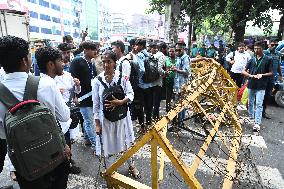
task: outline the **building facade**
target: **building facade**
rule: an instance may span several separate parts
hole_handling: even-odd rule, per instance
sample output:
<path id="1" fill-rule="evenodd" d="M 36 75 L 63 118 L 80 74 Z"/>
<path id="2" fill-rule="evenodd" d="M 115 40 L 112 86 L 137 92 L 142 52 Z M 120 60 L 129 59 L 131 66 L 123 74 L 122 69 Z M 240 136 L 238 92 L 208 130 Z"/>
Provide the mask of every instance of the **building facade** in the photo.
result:
<path id="1" fill-rule="evenodd" d="M 62 36 L 67 35 L 71 35 L 76 42 L 80 41 L 80 37 L 81 31 L 85 25 L 84 21 L 83 8 L 83 4 L 82 0 L 27 0 L 28 13 L 30 18 L 30 36 L 31 40 L 38 39 L 48 39 L 56 43 L 62 42 Z"/>

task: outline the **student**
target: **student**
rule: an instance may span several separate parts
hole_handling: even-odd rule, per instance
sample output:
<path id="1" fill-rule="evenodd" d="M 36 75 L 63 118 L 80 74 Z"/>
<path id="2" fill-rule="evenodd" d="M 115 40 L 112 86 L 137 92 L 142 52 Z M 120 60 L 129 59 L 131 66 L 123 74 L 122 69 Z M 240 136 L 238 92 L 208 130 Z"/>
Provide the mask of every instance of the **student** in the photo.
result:
<path id="1" fill-rule="evenodd" d="M 40 76 L 40 71 L 37 64 L 35 57 L 35 56 L 33 53 L 32 60 L 32 69 L 35 76 Z M 38 40 L 34 41 L 34 49 L 35 51 L 39 49 L 40 48 L 44 47 L 45 45 L 44 41 L 42 40 Z"/>
<path id="2" fill-rule="evenodd" d="M 255 56 L 248 62 L 243 72 L 244 76 L 248 77 L 248 92 L 249 96 L 248 101 L 248 110 L 249 116 L 252 122 L 254 121 L 253 131 L 255 132 L 259 132 L 260 130 L 260 126 L 262 118 L 263 104 L 264 97 L 266 88 L 272 74 L 272 59 L 263 53 L 263 43 L 261 42 L 256 42 L 254 45 Z"/>
<path id="3" fill-rule="evenodd" d="M 75 78 L 77 78 L 80 80 L 81 88 L 81 93 L 78 95 L 79 99 L 85 96 L 88 97 L 81 101 L 79 105 L 81 114 L 82 114 L 84 120 L 83 127 L 84 125 L 85 137 L 85 143 L 87 146 L 88 142 L 90 142 L 93 150 L 95 150 L 96 142 L 96 136 L 93 127 L 93 115 L 92 108 L 93 104 L 91 94 L 92 88 L 91 84 L 91 80 L 95 78 L 97 74 L 95 64 L 90 60 L 95 57 L 95 55 L 97 51 L 97 47 L 95 43 L 90 41 L 87 41 L 83 42 L 82 46 L 84 50 L 84 56 L 74 58 L 70 65 L 70 71 L 71 75 Z"/>
<path id="4" fill-rule="evenodd" d="M 20 38 L 12 36 L 6 36 L 0 39 L 0 57 L 2 66 L 7 74 L 2 82 L 14 95 L 20 102 L 23 98 L 26 83 L 31 64 L 31 55 L 29 51 L 29 43 L 26 41 Z M 37 94 L 37 100 L 49 107 L 54 116 L 60 121 L 66 122 L 70 117 L 70 112 L 63 99 L 58 88 L 56 86 L 54 79 L 48 76 L 40 79 Z M 69 171 L 69 165 L 67 159 L 52 171 L 37 179 L 32 181 L 28 181 L 20 175 L 16 174 L 18 183 L 21 189 L 30 189 L 34 188 L 47 189 L 63 189 L 67 188 L 67 183 Z M 37 61 L 39 67 L 43 73 L 49 73 L 55 77 L 56 73 L 55 68 L 58 66 L 62 66 L 61 59 L 54 59 L 54 56 L 52 52 L 47 52 L 44 57 L 41 53 L 36 55 L 43 61 Z M 0 102 L 0 126 L 1 150 L 0 154 L 1 158 L 0 162 L 2 171 L 4 158 L 6 154 L 6 145 L 4 149 L 2 144 L 5 144 L 5 138 L 6 138 L 3 125 L 4 116 L 8 109 Z M 65 156 L 69 159 L 71 154 L 68 146 L 66 144 L 65 149 Z"/>
<path id="5" fill-rule="evenodd" d="M 116 55 L 118 60 L 117 61 L 116 66 L 116 70 L 120 71 L 121 70 L 123 74 L 129 78 L 130 76 L 131 70 L 131 66 L 129 60 L 124 56 L 125 46 L 123 42 L 121 41 L 116 41 L 111 44 L 112 46 L 112 50 Z"/>
<path id="6" fill-rule="evenodd" d="M 65 60 L 70 60 L 70 50 L 67 45 L 61 44 L 57 47 L 62 51 L 63 67 L 61 68 L 57 67 L 58 71 L 58 75 L 55 78 L 56 84 L 60 90 L 62 94 L 63 98 L 66 103 L 71 104 L 73 103 L 73 100 L 74 94 L 79 94 L 81 91 L 80 81 L 76 78 L 73 78 L 69 72 L 63 70 L 65 66 L 68 62 Z M 60 122 L 61 127 L 63 132 L 65 135 L 66 142 L 70 149 L 71 149 L 71 144 L 72 144 L 71 140 L 72 138 L 70 137 L 73 137 L 79 134 L 79 130 L 78 126 L 79 122 L 79 116 L 77 112 L 75 115 L 71 113 L 71 118 L 66 122 Z M 80 168 L 74 165 L 75 164 L 74 160 L 71 160 L 70 163 L 71 167 L 70 168 L 70 173 L 74 174 L 78 174 L 81 172 Z"/>
<path id="7" fill-rule="evenodd" d="M 101 134 L 101 140 L 102 140 L 104 156 L 105 156 L 107 164 L 106 166 L 109 167 L 113 164 L 115 160 L 115 156 L 122 152 L 127 150 L 134 142 L 134 135 L 132 122 L 129 111 L 127 111 L 127 116 L 119 121 L 112 122 L 105 118 L 103 111 L 103 107 L 105 106 L 110 109 L 118 107 L 130 102 L 133 101 L 134 96 L 132 88 L 128 79 L 124 76 L 120 72 L 115 70 L 117 58 L 115 53 L 111 51 L 106 51 L 102 58 L 104 66 L 104 71 L 97 77 L 93 80 L 92 85 L 93 86 L 92 93 L 94 105 L 93 107 L 95 124 L 97 134 Z M 117 84 L 121 80 L 120 86 L 121 85 L 123 90 L 125 94 L 125 98 L 121 100 L 116 99 L 114 96 L 112 101 L 103 101 L 103 93 L 105 89 L 103 83 L 109 87 Z M 139 172 L 135 166 L 132 158 L 127 161 L 129 165 L 129 171 L 133 177 L 138 178 L 139 176 Z M 101 82 L 99 79 L 100 76 Z"/>

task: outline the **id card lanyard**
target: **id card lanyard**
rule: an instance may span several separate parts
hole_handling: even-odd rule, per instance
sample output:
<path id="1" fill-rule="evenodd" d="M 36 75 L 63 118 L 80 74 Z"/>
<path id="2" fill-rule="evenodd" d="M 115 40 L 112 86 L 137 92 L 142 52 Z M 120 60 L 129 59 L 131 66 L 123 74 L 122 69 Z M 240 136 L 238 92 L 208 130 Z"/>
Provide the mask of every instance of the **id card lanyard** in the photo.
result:
<path id="1" fill-rule="evenodd" d="M 91 74 L 92 79 L 96 78 L 95 77 L 94 72 L 94 67 L 92 62 L 90 62 L 83 56 L 82 58 L 85 60 L 88 66 L 89 70 Z"/>

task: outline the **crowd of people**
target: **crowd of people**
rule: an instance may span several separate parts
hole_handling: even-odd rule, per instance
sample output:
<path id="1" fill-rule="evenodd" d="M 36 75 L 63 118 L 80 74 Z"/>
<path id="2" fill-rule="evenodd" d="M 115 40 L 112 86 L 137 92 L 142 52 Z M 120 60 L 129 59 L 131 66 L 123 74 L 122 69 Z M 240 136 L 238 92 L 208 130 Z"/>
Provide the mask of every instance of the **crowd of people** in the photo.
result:
<path id="1" fill-rule="evenodd" d="M 269 118 L 265 111 L 266 105 L 276 78 L 282 80 L 282 75 L 280 67 L 279 55 L 275 51 L 277 41 L 273 40 L 269 42 L 269 49 L 265 50 L 262 42 L 256 42 L 253 47 L 249 47 L 242 43 L 238 44 L 237 50 L 229 52 L 223 46 L 221 41 L 217 50 L 213 45 L 207 49 L 204 45 L 199 49 L 194 45 L 189 55 L 185 52 L 186 44 L 182 42 L 171 44 L 152 42 L 148 45 L 146 40 L 139 38 L 130 40 L 130 52 L 125 55 L 125 44 L 121 41 L 114 41 L 111 45 L 111 49 L 101 54 L 99 44 L 91 41 L 83 41 L 78 49 L 74 48 L 72 36 L 65 36 L 62 43 L 56 48 L 48 47 L 40 40 L 33 42 L 36 50 L 32 57 L 28 41 L 12 36 L 0 37 L 0 58 L 1 62 L 0 79 L 0 91 L 6 87 L 19 102 L 32 103 L 25 100 L 26 92 L 26 86 L 30 85 L 28 77 L 40 76 L 37 88 L 37 100 L 51 110 L 51 114 L 56 118 L 60 131 L 58 135 L 64 135 L 62 152 L 65 158 L 52 170 L 48 172 L 44 172 L 39 176 L 33 179 L 28 179 L 18 165 L 22 159 L 13 158 L 12 153 L 14 143 L 22 142 L 20 138 L 15 142 L 10 140 L 6 117 L 8 112 L 12 115 L 11 110 L 17 108 L 32 111 L 22 104 L 14 104 L 6 105 L 4 97 L 10 99 L 9 95 L 0 98 L 0 168 L 2 172 L 7 151 L 11 160 L 9 168 L 13 179 L 17 181 L 22 189 L 40 188 L 45 189 L 60 189 L 67 188 L 68 174 L 80 174 L 81 168 L 76 166 L 71 151 L 72 145 L 82 130 L 84 137 L 84 144 L 92 148 L 95 156 L 103 156 L 105 160 L 105 168 L 111 166 L 119 155 L 126 150 L 133 144 L 135 139 L 133 121 L 138 121 L 140 132 L 145 133 L 153 121 L 160 118 L 160 108 L 161 100 L 165 99 L 167 112 L 171 109 L 174 99 L 178 101 L 181 87 L 191 80 L 190 63 L 215 57 L 227 70 L 231 77 L 240 88 L 247 82 L 249 96 L 248 101 L 248 112 L 255 131 L 259 131 L 262 117 Z M 170 132 L 184 125 L 185 110 L 183 110 L 169 129 Z M 127 161 L 129 166 L 129 173 L 135 178 L 140 178 L 140 172 L 131 158 Z"/>

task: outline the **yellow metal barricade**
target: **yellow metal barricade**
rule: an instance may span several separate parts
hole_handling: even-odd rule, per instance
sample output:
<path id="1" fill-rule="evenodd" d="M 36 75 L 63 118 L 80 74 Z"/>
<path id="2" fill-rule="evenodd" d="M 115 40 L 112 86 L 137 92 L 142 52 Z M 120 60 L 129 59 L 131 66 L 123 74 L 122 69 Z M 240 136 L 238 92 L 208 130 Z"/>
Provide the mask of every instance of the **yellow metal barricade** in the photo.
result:
<path id="1" fill-rule="evenodd" d="M 163 181 L 165 155 L 168 157 L 171 163 L 177 170 L 189 188 L 203 188 L 200 182 L 195 175 L 209 146 L 217 134 L 222 143 L 228 148 L 229 154 L 226 169 L 226 175 L 224 175 L 223 188 L 227 189 L 232 187 L 233 181 L 235 174 L 237 157 L 239 149 L 242 130 L 235 108 L 237 93 L 238 88 L 220 64 L 211 59 L 208 61 L 203 61 L 192 64 L 193 80 L 183 87 L 182 92 L 183 98 L 178 105 L 169 112 L 148 130 L 148 132 L 143 136 L 109 168 L 102 174 L 106 180 L 109 188 L 122 188 L 145 189 L 150 188 L 157 189 L 159 185 L 159 181 Z M 167 126 L 184 108 L 191 108 L 193 112 L 199 113 L 208 118 L 211 128 L 204 142 L 192 163 L 189 167 L 183 162 L 166 135 Z M 152 185 L 151 187 L 116 172 L 117 169 L 124 164 L 127 160 L 148 143 L 151 145 L 151 171 Z M 200 103 L 201 99 L 205 99 L 213 105 L 213 108 L 219 108 L 219 113 L 216 119 L 209 119 L 209 113 L 212 108 L 207 109 Z M 234 136 L 232 140 L 228 141 L 224 135 L 219 131 L 222 124 L 232 128 Z M 158 151 L 158 146 L 161 150 Z"/>

